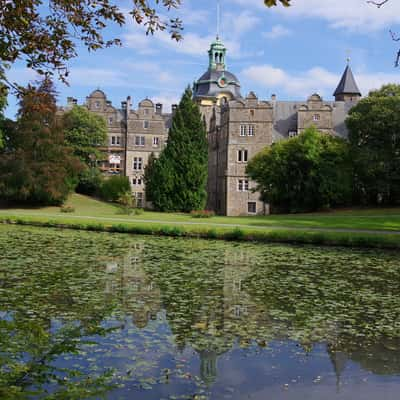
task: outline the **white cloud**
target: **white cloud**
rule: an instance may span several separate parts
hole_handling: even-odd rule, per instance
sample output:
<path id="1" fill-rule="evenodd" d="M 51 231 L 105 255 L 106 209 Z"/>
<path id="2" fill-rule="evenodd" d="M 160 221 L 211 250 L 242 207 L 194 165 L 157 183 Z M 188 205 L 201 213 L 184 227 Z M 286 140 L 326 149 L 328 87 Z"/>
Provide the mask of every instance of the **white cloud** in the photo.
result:
<path id="1" fill-rule="evenodd" d="M 228 13 L 224 14 L 222 20 L 224 22 L 222 28 L 222 37 L 232 37 L 238 39 L 244 34 L 250 31 L 254 31 L 257 26 L 261 21 L 261 19 L 253 13 L 246 10 L 238 14 Z"/>
<path id="2" fill-rule="evenodd" d="M 263 1 L 259 0 L 234 0 L 234 2 L 247 8 L 251 7 L 262 10 L 266 13 L 278 13 L 289 18 L 294 17 L 313 17 L 326 20 L 334 28 L 342 28 L 353 31 L 363 31 L 365 32 L 379 30 L 399 24 L 400 6 L 400 1 L 396 0 L 392 0 L 380 8 L 366 2 L 367 0 L 299 0 L 293 1 L 292 7 L 286 8 L 280 6 L 269 9 L 263 5 Z"/>
<path id="3" fill-rule="evenodd" d="M 289 36 L 292 34 L 292 31 L 281 25 L 276 25 L 272 27 L 270 31 L 266 32 L 263 33 L 263 36 L 268 39 L 277 39 L 282 37 Z"/>
<path id="4" fill-rule="evenodd" d="M 321 67 L 315 67 L 304 72 L 296 73 L 290 73 L 270 65 L 261 65 L 257 66 L 252 66 L 242 71 L 242 76 L 260 87 L 275 91 L 281 91 L 286 95 L 303 99 L 315 92 L 327 97 L 331 97 L 333 92 L 338 85 L 341 75 L 336 73 L 333 73 Z M 361 73 L 355 73 L 355 78 L 362 93 L 366 96 L 370 90 L 378 88 L 387 83 L 400 82 L 400 78 L 398 74 L 378 73 L 369 73 L 363 72 Z"/>

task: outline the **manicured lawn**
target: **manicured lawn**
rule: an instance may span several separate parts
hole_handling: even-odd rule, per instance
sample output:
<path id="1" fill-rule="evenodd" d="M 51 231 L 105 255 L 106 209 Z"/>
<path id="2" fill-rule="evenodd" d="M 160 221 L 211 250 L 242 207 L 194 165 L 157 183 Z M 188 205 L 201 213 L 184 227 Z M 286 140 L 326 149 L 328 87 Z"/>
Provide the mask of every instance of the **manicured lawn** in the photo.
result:
<path id="1" fill-rule="evenodd" d="M 190 226 L 194 224 L 200 226 L 219 227 L 223 225 L 240 226 L 244 228 L 255 228 L 259 230 L 270 228 L 304 228 L 305 232 L 308 228 L 317 229 L 376 230 L 400 231 L 400 208 L 391 209 L 345 210 L 324 213 L 289 215 L 277 215 L 258 217 L 226 217 L 220 216 L 204 219 L 196 219 L 187 214 L 173 213 L 146 212 L 142 214 L 128 216 L 120 213 L 118 207 L 112 204 L 101 202 L 85 196 L 73 194 L 66 204 L 75 207 L 75 212 L 70 214 L 61 213 L 60 207 L 30 208 L 13 208 L 0 210 L 0 216 L 11 215 L 15 216 L 52 217 L 72 220 L 76 219 L 83 220 L 85 216 L 92 221 L 97 218 L 102 221 L 129 222 L 151 222 L 158 225 L 164 223 L 177 223 Z"/>

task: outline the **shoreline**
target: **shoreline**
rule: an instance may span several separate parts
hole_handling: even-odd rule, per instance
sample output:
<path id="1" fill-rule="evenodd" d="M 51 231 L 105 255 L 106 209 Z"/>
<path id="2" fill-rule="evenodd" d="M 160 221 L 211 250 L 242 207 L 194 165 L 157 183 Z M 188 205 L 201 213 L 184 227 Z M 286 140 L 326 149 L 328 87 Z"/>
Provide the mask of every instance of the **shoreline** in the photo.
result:
<path id="1" fill-rule="evenodd" d="M 205 224 L 194 224 L 159 222 L 137 222 L 133 221 L 116 223 L 92 220 L 72 221 L 67 217 L 63 217 L 57 220 L 53 217 L 46 218 L 42 216 L 37 217 L 9 215 L 0 215 L 0 224 L 21 225 L 39 227 L 116 233 L 135 234 L 156 236 L 179 237 L 245 242 L 268 243 L 301 244 L 324 246 L 336 246 L 362 248 L 387 249 L 400 249 L 400 234 L 387 232 L 383 233 L 358 230 L 354 231 L 339 230 L 339 231 L 314 228 L 308 230 L 296 228 L 255 228 L 239 226 L 219 226 L 209 227 Z"/>

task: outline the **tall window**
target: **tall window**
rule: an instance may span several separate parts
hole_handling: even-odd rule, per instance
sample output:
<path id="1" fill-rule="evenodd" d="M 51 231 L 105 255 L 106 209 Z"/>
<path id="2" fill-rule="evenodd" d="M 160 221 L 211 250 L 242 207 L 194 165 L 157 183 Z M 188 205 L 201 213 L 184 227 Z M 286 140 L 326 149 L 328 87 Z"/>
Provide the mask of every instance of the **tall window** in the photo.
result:
<path id="1" fill-rule="evenodd" d="M 248 160 L 248 150 L 239 150 L 238 153 L 238 162 L 241 162 L 246 163 Z"/>
<path id="2" fill-rule="evenodd" d="M 136 207 L 141 208 L 143 207 L 143 192 L 136 192 L 135 195 L 136 203 Z"/>
<path id="3" fill-rule="evenodd" d="M 247 180 L 242 179 L 238 180 L 238 191 L 241 192 L 245 192 L 249 191 L 249 181 Z"/>
<path id="4" fill-rule="evenodd" d="M 144 129 L 148 129 L 149 127 L 149 121 L 145 120 L 143 123 L 143 125 Z"/>
<path id="5" fill-rule="evenodd" d="M 116 144 L 116 138 L 117 137 L 113 136 L 111 138 L 111 144 L 114 145 Z"/>
<path id="6" fill-rule="evenodd" d="M 121 144 L 121 137 L 117 136 L 116 139 L 116 144 L 119 145 Z"/>
<path id="7" fill-rule="evenodd" d="M 135 146 L 145 146 L 145 137 L 143 136 L 135 136 Z"/>
<path id="8" fill-rule="evenodd" d="M 257 211 L 256 202 L 248 202 L 248 213 L 251 214 L 256 214 Z"/>
<path id="9" fill-rule="evenodd" d="M 255 134 L 255 127 L 254 125 L 250 125 L 248 128 L 248 136 L 254 136 Z"/>
<path id="10" fill-rule="evenodd" d="M 108 118 L 109 125 L 112 125 L 113 123 L 113 118 L 111 117 Z"/>
<path id="11" fill-rule="evenodd" d="M 133 164 L 133 170 L 138 171 L 142 170 L 143 164 L 143 159 L 140 157 L 134 157 Z"/>
<path id="12" fill-rule="evenodd" d="M 154 147 L 158 147 L 159 145 L 159 137 L 153 137 L 153 145 Z"/>
<path id="13" fill-rule="evenodd" d="M 247 126 L 245 125 L 241 125 L 240 128 L 240 136 L 247 136 Z"/>

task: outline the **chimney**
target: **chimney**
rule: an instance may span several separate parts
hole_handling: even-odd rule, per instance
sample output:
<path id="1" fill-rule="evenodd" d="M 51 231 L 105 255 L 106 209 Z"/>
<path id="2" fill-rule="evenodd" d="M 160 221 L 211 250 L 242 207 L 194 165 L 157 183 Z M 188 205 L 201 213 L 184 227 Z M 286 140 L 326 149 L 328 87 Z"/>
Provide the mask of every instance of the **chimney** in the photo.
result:
<path id="1" fill-rule="evenodd" d="M 161 103 L 157 103 L 156 106 L 156 114 L 161 115 L 162 113 L 162 107 L 163 107 Z"/>
<path id="2" fill-rule="evenodd" d="M 107 100 L 106 104 L 108 105 L 106 106 L 111 106 L 112 104 L 112 102 L 108 100 Z"/>
<path id="3" fill-rule="evenodd" d="M 176 104 L 172 104 L 172 108 L 171 106 L 172 110 L 172 113 L 175 113 L 178 107 L 178 105 Z"/>
<path id="4" fill-rule="evenodd" d="M 276 94 L 272 94 L 271 97 L 271 101 L 276 101 L 277 97 Z"/>

